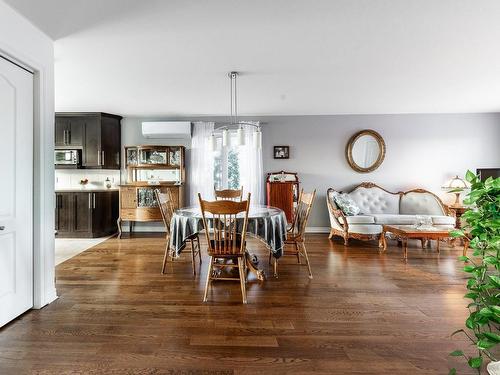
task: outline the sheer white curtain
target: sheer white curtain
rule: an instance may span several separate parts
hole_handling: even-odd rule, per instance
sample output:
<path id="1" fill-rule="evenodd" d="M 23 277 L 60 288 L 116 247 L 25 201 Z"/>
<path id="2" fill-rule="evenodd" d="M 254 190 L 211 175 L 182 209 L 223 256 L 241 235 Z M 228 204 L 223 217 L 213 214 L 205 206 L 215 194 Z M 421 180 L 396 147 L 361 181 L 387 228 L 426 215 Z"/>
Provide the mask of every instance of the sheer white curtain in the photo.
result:
<path id="1" fill-rule="evenodd" d="M 263 172 L 262 149 L 257 147 L 254 143 L 253 135 L 255 128 L 250 125 L 244 125 L 243 128 L 245 131 L 245 145 L 240 146 L 239 155 L 240 180 L 244 190 L 244 197 L 249 191 L 251 194 L 251 204 L 264 204 L 264 181 Z M 260 123 L 256 122 L 257 126 Z"/>
<path id="2" fill-rule="evenodd" d="M 189 189 L 188 203 L 192 205 L 198 204 L 198 193 L 201 193 L 203 199 L 209 200 L 213 200 L 214 178 L 214 153 L 209 150 L 208 144 L 208 140 L 214 129 L 214 122 L 194 122 L 193 127 L 192 144 L 190 152 L 189 177 L 188 183 Z"/>

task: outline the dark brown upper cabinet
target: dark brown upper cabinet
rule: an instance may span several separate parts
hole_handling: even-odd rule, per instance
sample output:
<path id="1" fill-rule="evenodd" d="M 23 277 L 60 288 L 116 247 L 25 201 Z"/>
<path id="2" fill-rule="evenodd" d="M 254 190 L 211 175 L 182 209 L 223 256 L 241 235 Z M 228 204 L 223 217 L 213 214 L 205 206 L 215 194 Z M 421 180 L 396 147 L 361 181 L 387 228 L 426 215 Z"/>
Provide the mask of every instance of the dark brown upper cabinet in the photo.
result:
<path id="1" fill-rule="evenodd" d="M 121 156 L 121 116 L 104 113 L 57 113 L 55 124 L 55 144 L 56 148 L 75 148 L 82 149 L 82 167 L 93 169 L 120 169 Z"/>
<path id="2" fill-rule="evenodd" d="M 83 145 L 83 139 L 84 125 L 83 121 L 79 118 L 63 117 L 56 117 L 55 124 L 55 146 L 59 148 L 81 148 Z"/>

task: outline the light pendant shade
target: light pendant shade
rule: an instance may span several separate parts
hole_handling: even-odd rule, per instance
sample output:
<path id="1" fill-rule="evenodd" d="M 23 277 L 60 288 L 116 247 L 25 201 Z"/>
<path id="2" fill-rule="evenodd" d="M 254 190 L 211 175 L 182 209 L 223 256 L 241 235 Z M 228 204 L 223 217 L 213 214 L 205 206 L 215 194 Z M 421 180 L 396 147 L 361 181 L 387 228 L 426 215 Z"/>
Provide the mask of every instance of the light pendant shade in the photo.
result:
<path id="1" fill-rule="evenodd" d="M 253 143 L 254 147 L 258 148 L 259 150 L 262 146 L 262 134 L 260 130 L 261 129 L 257 129 L 253 134 Z"/>
<path id="2" fill-rule="evenodd" d="M 215 151 L 217 147 L 217 142 L 216 138 L 214 134 L 212 134 L 209 138 L 209 143 L 208 145 L 209 151 Z"/>
<path id="3" fill-rule="evenodd" d="M 242 146 L 245 145 L 245 134 L 244 129 L 240 127 L 237 131 L 236 138 L 237 144 L 238 146 Z"/>
<path id="4" fill-rule="evenodd" d="M 225 147 L 229 146 L 229 133 L 228 129 L 224 129 L 222 132 L 222 146 Z"/>

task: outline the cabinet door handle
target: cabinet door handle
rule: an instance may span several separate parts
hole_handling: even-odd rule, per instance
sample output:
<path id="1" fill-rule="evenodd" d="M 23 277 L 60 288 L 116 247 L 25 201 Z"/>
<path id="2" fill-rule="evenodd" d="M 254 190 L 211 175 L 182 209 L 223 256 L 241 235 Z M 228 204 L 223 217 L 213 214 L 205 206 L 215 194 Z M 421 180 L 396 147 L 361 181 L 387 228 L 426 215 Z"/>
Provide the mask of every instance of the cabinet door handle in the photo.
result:
<path id="1" fill-rule="evenodd" d="M 105 162 L 105 153 L 104 151 L 105 150 L 101 151 L 102 157 L 101 155 L 102 166 L 104 166 Z"/>
<path id="2" fill-rule="evenodd" d="M 100 167 L 101 163 L 101 152 L 102 151 L 98 150 L 97 157 L 98 161 L 97 159 L 97 163 Z"/>
<path id="3" fill-rule="evenodd" d="M 71 130 L 68 130 L 67 133 L 67 143 L 70 144 L 71 144 Z"/>
<path id="4" fill-rule="evenodd" d="M 65 144 L 67 144 L 66 137 L 66 130 L 63 130 L 63 144 L 67 145 Z"/>
<path id="5" fill-rule="evenodd" d="M 96 207 L 95 198 L 95 193 L 92 193 L 93 199 L 93 209 L 97 208 Z"/>
<path id="6" fill-rule="evenodd" d="M 92 194 L 89 193 L 89 198 L 88 202 L 89 206 L 89 209 L 92 209 Z"/>

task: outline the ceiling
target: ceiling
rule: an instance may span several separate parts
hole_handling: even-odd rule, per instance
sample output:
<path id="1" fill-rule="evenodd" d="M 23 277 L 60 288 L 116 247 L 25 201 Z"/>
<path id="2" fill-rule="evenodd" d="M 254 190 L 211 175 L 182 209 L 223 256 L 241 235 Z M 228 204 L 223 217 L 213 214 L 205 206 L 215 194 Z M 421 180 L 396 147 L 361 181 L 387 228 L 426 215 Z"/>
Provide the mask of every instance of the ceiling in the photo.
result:
<path id="1" fill-rule="evenodd" d="M 239 70 L 239 106 L 241 114 L 258 115 L 478 112 L 500 111 L 500 1 L 464 0 L 200 0 L 5 0 L 55 40 L 56 106 L 57 111 L 104 111 L 130 116 L 184 116 L 228 114 L 229 108 L 229 82 L 226 72 Z"/>

